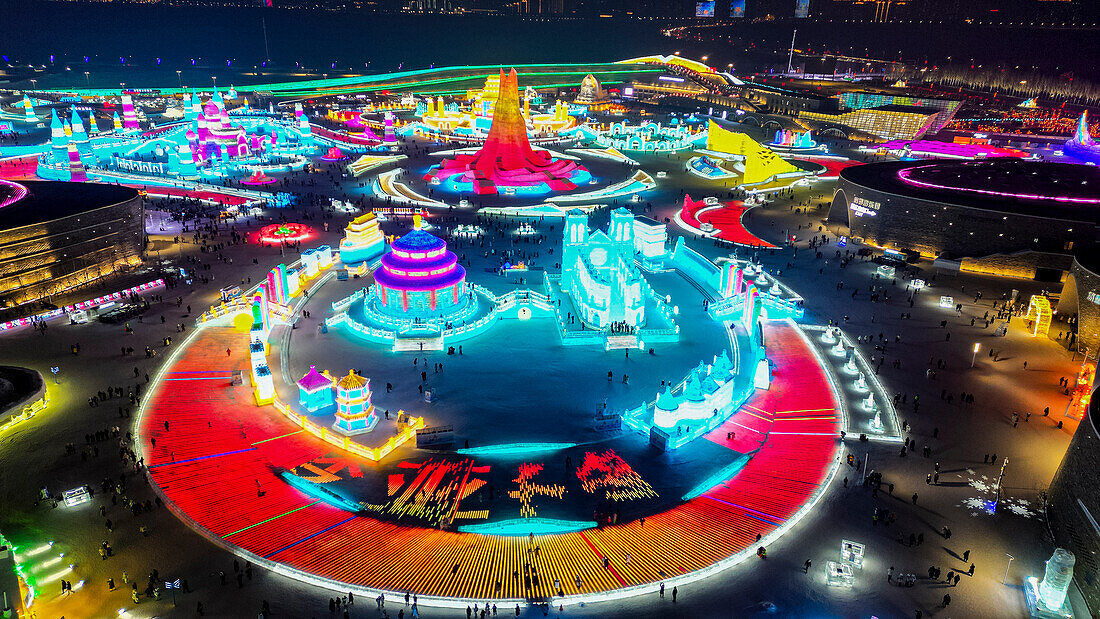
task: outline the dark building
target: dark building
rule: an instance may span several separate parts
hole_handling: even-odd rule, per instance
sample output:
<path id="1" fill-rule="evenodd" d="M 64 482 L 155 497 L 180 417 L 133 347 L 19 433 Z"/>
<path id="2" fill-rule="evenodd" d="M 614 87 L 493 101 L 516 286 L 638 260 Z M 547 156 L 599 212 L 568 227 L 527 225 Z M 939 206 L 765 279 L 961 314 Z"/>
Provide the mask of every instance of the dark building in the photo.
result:
<path id="1" fill-rule="evenodd" d="M 143 202 L 136 189 L 116 185 L 43 181 L 13 182 L 0 181 L 0 307 L 22 304 L 73 289 L 124 268 L 140 264 L 145 243 Z"/>
<path id="2" fill-rule="evenodd" d="M 1068 272 L 1074 254 L 1086 255 L 1095 250 L 1100 222 L 1100 170 L 1093 166 L 1027 161 L 1011 157 L 970 161 L 902 161 L 855 166 L 842 170 L 829 214 L 829 222 L 848 227 L 849 233 L 879 247 L 919 253 L 924 257 L 939 258 L 940 265 L 975 272 L 1058 281 Z"/>
<path id="3" fill-rule="evenodd" d="M 1074 262 L 1066 279 L 1056 308 L 1059 325 L 1065 325 L 1070 338 L 1069 349 L 1086 353 L 1093 360 L 1100 351 L 1100 256 L 1081 254 Z"/>
<path id="4" fill-rule="evenodd" d="M 1100 400 L 1093 392 L 1088 412 L 1076 431 L 1049 488 L 1048 497 L 1047 518 L 1056 546 L 1071 550 L 1075 555 L 1074 578 L 1094 617 L 1100 609 L 1100 574 L 1098 570 L 1098 558 L 1100 554 L 1100 468 L 1100 436 L 1094 423 L 1095 416 L 1100 413 Z"/>

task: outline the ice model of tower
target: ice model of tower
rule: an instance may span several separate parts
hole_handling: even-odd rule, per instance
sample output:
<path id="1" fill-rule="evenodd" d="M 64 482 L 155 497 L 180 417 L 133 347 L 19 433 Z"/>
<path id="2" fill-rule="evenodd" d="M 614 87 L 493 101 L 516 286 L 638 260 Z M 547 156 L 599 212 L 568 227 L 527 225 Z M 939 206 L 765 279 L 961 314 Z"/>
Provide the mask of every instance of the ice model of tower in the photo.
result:
<path id="1" fill-rule="evenodd" d="M 70 182 L 85 182 L 89 179 L 86 174 L 85 169 L 81 161 L 80 155 L 75 144 L 70 142 L 67 148 L 68 165 L 70 173 Z"/>
<path id="2" fill-rule="evenodd" d="M 315 145 L 315 141 L 307 115 L 302 114 L 299 120 L 299 131 L 302 143 L 305 146 L 311 147 Z"/>
<path id="3" fill-rule="evenodd" d="M 23 95 L 23 104 L 25 111 L 24 120 L 29 123 L 37 123 L 38 119 L 30 99 L 27 95 Z"/>
<path id="4" fill-rule="evenodd" d="M 1087 110 L 1081 114 L 1078 120 L 1074 136 L 1072 141 L 1086 147 L 1094 147 L 1096 144 L 1089 131 L 1087 116 Z"/>
<path id="5" fill-rule="evenodd" d="M 191 179 L 198 178 L 197 166 L 191 148 L 187 142 L 179 146 L 178 152 L 180 164 L 179 173 L 182 178 L 187 179 Z"/>
<path id="6" fill-rule="evenodd" d="M 194 97 L 191 92 L 187 92 L 184 97 L 183 103 L 184 115 L 184 120 L 189 122 L 193 121 L 197 118 L 199 110 L 197 108 Z"/>
<path id="7" fill-rule="evenodd" d="M 121 100 L 122 100 L 123 114 L 123 128 L 127 130 L 138 130 L 140 127 L 134 106 L 131 96 L 127 94 L 123 94 Z"/>
<path id="8" fill-rule="evenodd" d="M 198 141 L 201 143 L 206 141 L 209 136 L 209 125 L 205 113 L 198 116 L 195 122 L 196 133 Z"/>
<path id="9" fill-rule="evenodd" d="M 51 116 L 50 128 L 51 136 L 51 146 L 54 162 L 60 164 L 67 160 L 67 149 L 68 139 L 65 132 L 64 126 L 57 114 L 56 109 L 51 109 Z"/>
<path id="10" fill-rule="evenodd" d="M 82 160 L 88 160 L 92 156 L 89 139 L 80 116 L 74 107 L 71 117 L 72 138 L 70 143 L 75 145 L 78 152 Z"/>
<path id="11" fill-rule="evenodd" d="M 199 149 L 198 136 L 194 129 L 188 129 L 185 133 L 186 142 L 191 152 L 195 155 L 201 157 L 201 153 Z"/>
<path id="12" fill-rule="evenodd" d="M 614 243 L 619 255 L 626 259 L 634 255 L 634 215 L 627 209 L 620 207 L 611 212 L 609 230 L 609 235 Z"/>
<path id="13" fill-rule="evenodd" d="M 215 88 L 211 99 L 215 104 L 219 110 L 224 109 L 224 99 L 220 92 Z"/>
<path id="14" fill-rule="evenodd" d="M 300 119 L 304 113 L 302 105 L 300 102 L 296 102 L 294 106 L 294 115 L 296 119 Z"/>
<path id="15" fill-rule="evenodd" d="M 1075 556 L 1072 552 L 1058 547 L 1046 564 L 1044 577 L 1039 586 L 1039 595 L 1041 603 L 1047 609 L 1053 611 L 1059 611 L 1065 603 L 1068 589 L 1071 583 L 1075 561 Z"/>
<path id="16" fill-rule="evenodd" d="M 377 416 L 371 400 L 370 381 L 350 371 L 348 375 L 336 382 L 336 400 L 337 410 L 335 414 L 336 419 L 333 426 L 337 431 L 346 434 L 368 432 L 373 429 L 377 422 Z"/>
<path id="17" fill-rule="evenodd" d="M 237 91 L 236 91 L 234 86 L 231 84 L 229 91 L 227 93 L 228 99 L 233 100 L 237 99 Z"/>
<path id="18" fill-rule="evenodd" d="M 113 130 L 120 131 L 123 127 L 121 120 L 117 112 L 112 113 Z"/>
<path id="19" fill-rule="evenodd" d="M 562 280 L 561 284 L 562 290 L 571 290 L 576 276 L 576 264 L 582 247 L 586 244 L 588 236 L 587 224 L 589 219 L 586 214 L 578 209 L 572 209 L 566 214 L 563 241 Z"/>
<path id="20" fill-rule="evenodd" d="M 390 111 L 386 111 L 384 115 L 384 142 L 389 143 L 396 142 L 396 137 L 394 129 L 394 114 Z"/>

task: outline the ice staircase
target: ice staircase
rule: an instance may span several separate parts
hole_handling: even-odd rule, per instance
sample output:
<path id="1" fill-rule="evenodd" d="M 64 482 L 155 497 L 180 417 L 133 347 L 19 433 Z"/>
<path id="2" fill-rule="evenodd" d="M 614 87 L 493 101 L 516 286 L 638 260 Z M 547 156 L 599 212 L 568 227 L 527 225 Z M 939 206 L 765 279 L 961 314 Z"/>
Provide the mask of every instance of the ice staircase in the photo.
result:
<path id="1" fill-rule="evenodd" d="M 616 334 L 612 335 L 608 334 L 606 341 L 608 350 L 636 348 L 638 347 L 638 340 L 636 334 Z"/>
<path id="2" fill-rule="evenodd" d="M 444 344 L 442 335 L 435 337 L 397 337 L 394 341 L 393 352 L 420 351 L 440 351 L 444 349 Z"/>

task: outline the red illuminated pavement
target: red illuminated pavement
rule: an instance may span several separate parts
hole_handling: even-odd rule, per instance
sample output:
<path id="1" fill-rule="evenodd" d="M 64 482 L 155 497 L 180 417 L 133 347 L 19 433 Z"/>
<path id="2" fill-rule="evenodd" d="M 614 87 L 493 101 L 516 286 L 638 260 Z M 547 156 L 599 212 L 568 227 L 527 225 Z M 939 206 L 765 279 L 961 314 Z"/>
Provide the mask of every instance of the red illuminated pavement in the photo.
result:
<path id="1" fill-rule="evenodd" d="M 652 582 L 698 570 L 756 545 L 757 534 L 766 535 L 785 523 L 822 489 L 838 447 L 838 422 L 829 383 L 795 326 L 773 322 L 765 328 L 769 352 L 779 365 L 771 390 L 753 398 L 749 410 L 766 411 L 774 417 L 769 438 L 738 475 L 679 507 L 647 518 L 644 527 L 638 522 L 562 535 L 535 536 L 541 554 L 532 560 L 527 539 L 458 533 L 398 525 L 344 512 L 299 493 L 276 477 L 275 469 L 288 469 L 329 454 L 329 450 L 269 407 L 255 407 L 248 388 L 229 386 L 231 371 L 245 368 L 247 358 L 242 334 L 228 328 L 206 327 L 167 371 L 142 420 L 142 442 L 151 477 L 178 512 L 206 535 L 240 547 L 253 554 L 325 578 L 371 588 L 459 598 L 552 597 L 555 578 L 567 595 L 602 591 Z M 540 570 L 539 584 L 528 589 L 511 575 L 529 561 Z M 708 437 L 720 444 L 728 431 L 723 426 Z M 370 473 L 371 462 L 355 461 Z"/>
<path id="2" fill-rule="evenodd" d="M 717 238 L 745 246 L 768 248 L 776 248 L 773 244 L 758 237 L 746 229 L 742 222 L 743 215 L 750 209 L 745 207 L 743 201 L 737 200 L 723 202 L 715 206 L 708 206 L 702 201 L 694 202 L 688 196 L 681 211 L 680 215 L 684 222 L 695 228 L 701 228 L 703 223 L 708 223 L 718 230 Z"/>

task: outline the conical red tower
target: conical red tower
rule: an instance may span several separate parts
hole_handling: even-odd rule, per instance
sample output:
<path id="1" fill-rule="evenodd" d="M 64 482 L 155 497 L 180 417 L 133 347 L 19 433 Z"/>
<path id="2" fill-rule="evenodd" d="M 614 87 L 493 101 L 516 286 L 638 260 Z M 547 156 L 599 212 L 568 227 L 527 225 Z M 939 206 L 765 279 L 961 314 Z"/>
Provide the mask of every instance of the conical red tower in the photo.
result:
<path id="1" fill-rule="evenodd" d="M 522 115 L 519 101 L 517 73 L 513 67 L 507 75 L 500 70 L 499 93 L 494 108 L 493 119 L 486 142 L 477 154 L 478 160 L 477 169 L 489 173 L 499 160 L 499 167 L 506 170 L 521 168 L 535 162 L 546 163 L 545 158 L 538 158 L 529 143 L 525 121 Z"/>
<path id="2" fill-rule="evenodd" d="M 456 182 L 471 184 L 474 192 L 480 194 L 498 193 L 498 187 L 534 187 L 544 184 L 552 190 L 569 190 L 577 187 L 569 178 L 585 169 L 574 162 L 552 158 L 547 151 L 535 151 L 529 143 L 526 125 L 520 106 L 517 74 L 514 68 L 507 74 L 500 70 L 499 93 L 494 108 L 493 119 L 485 145 L 474 155 L 459 154 L 453 159 L 444 160 L 440 166 L 427 174 L 425 180 L 436 178 L 441 181 L 461 176 Z"/>

